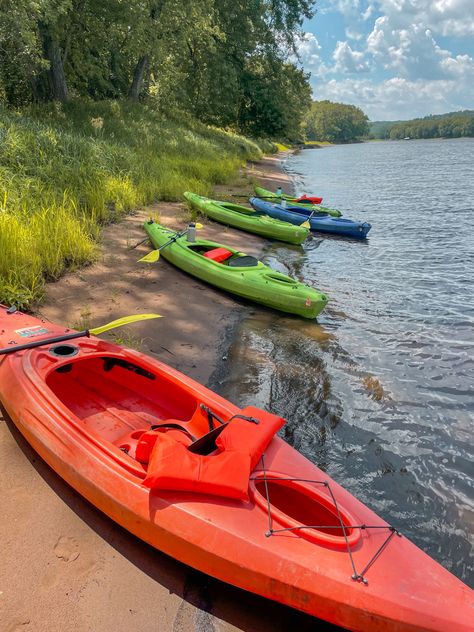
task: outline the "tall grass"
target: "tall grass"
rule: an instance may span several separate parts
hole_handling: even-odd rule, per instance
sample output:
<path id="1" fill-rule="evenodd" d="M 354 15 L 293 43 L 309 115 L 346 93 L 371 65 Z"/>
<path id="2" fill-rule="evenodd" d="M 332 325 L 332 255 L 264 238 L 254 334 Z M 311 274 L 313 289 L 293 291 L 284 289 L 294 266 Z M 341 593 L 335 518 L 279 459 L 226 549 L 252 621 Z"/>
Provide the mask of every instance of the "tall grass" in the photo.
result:
<path id="1" fill-rule="evenodd" d="M 262 150 L 257 143 L 232 133 L 206 126 L 184 116 L 167 117 L 136 104 L 112 102 L 42 106 L 18 113 L 0 109 L 0 302 L 27 307 L 42 297 L 45 280 L 58 278 L 68 267 L 87 264 L 96 258 L 100 225 L 118 219 L 133 208 L 159 200 L 179 200 L 186 189 L 209 195 L 213 185 L 231 180 L 246 160 L 260 158 Z"/>

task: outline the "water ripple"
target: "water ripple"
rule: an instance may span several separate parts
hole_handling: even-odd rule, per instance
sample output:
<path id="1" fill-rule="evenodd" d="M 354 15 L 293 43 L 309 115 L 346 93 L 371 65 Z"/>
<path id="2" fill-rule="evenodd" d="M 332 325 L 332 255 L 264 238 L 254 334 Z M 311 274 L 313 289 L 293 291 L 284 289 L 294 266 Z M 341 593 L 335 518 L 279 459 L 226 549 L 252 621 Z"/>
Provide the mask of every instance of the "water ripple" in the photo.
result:
<path id="1" fill-rule="evenodd" d="M 298 192 L 310 191 L 324 196 L 326 203 L 342 210 L 346 216 L 371 221 L 373 226 L 368 243 L 314 237 L 301 249 L 272 244 L 265 259 L 274 267 L 298 277 L 327 293 L 331 300 L 318 325 L 258 310 L 245 322 L 231 353 L 230 373 L 220 385 L 220 392 L 242 405 L 253 403 L 273 410 L 290 420 L 282 432 L 287 440 L 467 583 L 474 580 L 472 546 L 474 518 L 472 419 L 474 411 L 474 313 L 472 306 L 474 291 L 474 182 L 471 171 L 474 163 L 474 140 L 383 142 L 305 151 L 289 160 L 286 166 L 297 182 Z"/>

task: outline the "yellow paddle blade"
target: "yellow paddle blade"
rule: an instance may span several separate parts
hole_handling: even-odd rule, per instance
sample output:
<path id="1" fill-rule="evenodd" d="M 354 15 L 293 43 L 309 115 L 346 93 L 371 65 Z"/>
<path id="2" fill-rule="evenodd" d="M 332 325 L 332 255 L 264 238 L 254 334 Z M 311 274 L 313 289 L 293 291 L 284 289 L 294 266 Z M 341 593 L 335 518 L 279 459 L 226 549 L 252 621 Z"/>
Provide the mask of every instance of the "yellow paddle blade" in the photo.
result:
<path id="1" fill-rule="evenodd" d="M 311 228 L 311 226 L 309 222 L 308 221 L 304 221 L 306 222 L 303 222 L 300 226 L 304 228 L 309 228 L 307 229 Z"/>
<path id="2" fill-rule="evenodd" d="M 157 314 L 151 313 L 142 313 L 144 314 L 139 314 L 123 317 L 108 323 L 96 328 L 90 329 L 89 333 L 94 335 L 98 335 L 112 329 L 133 323 L 134 322 L 151 319 L 159 318 L 162 316 Z"/>
<path id="3" fill-rule="evenodd" d="M 195 226 L 196 230 L 201 230 L 203 227 L 204 226 L 200 223 L 196 223 Z"/>
<path id="4" fill-rule="evenodd" d="M 146 255 L 137 261 L 139 262 L 154 263 L 158 261 L 160 257 L 160 253 L 158 249 L 150 252 Z"/>

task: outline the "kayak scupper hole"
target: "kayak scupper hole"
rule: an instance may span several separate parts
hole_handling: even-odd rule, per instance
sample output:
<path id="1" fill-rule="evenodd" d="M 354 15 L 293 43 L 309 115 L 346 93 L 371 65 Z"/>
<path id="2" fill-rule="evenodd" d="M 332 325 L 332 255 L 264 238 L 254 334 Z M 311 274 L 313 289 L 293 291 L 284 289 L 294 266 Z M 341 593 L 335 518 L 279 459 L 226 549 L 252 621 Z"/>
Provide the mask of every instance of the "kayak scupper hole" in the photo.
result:
<path id="1" fill-rule="evenodd" d="M 72 357 L 78 354 L 79 350 L 78 346 L 66 344 L 61 344 L 53 346 L 49 349 L 49 353 L 57 357 Z"/>
<path id="2" fill-rule="evenodd" d="M 255 481 L 255 488 L 266 499 L 266 484 L 271 505 L 300 525 L 319 526 L 313 532 L 317 531 L 332 537 L 344 539 L 344 532 L 340 524 L 336 508 L 331 506 L 332 501 L 303 488 L 298 489 L 294 483 L 276 480 L 266 480 L 260 479 Z M 351 536 L 353 529 L 349 528 L 349 523 L 341 512 L 341 518 L 345 527 L 346 536 Z"/>

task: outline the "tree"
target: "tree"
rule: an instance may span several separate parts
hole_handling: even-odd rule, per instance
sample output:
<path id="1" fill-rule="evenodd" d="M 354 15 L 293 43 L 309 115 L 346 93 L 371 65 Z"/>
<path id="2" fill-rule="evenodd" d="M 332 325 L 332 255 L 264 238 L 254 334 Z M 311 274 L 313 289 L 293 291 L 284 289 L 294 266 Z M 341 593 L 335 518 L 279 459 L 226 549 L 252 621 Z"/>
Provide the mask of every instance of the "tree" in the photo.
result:
<path id="1" fill-rule="evenodd" d="M 52 100 L 66 101 L 70 98 L 103 99 L 129 98 L 134 101 L 142 100 L 159 109 L 171 111 L 177 109 L 191 114 L 206 123 L 237 128 L 258 135 L 299 136 L 302 116 L 309 103 L 308 77 L 290 59 L 303 18 L 313 15 L 313 0 L 154 0 L 2 0 L 2 7 L 0 14 L 0 98 L 11 105 Z"/>
<path id="2" fill-rule="evenodd" d="M 336 103 L 327 100 L 313 102 L 309 112 L 305 118 L 305 122 L 304 127 L 307 138 L 311 140 L 324 140 L 334 142 L 348 142 L 356 140 L 367 135 L 369 131 L 368 118 L 361 109 L 355 106 L 340 103 Z"/>

